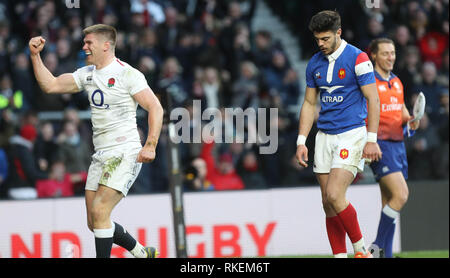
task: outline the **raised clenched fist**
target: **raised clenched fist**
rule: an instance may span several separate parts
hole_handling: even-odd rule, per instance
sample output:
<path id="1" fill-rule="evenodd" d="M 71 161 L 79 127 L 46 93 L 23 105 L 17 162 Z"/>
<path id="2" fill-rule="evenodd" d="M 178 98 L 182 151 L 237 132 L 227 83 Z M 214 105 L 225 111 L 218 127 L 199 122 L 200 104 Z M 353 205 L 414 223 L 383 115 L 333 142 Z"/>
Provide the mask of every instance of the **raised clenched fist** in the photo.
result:
<path id="1" fill-rule="evenodd" d="M 45 43 L 45 39 L 43 37 L 39 36 L 35 37 L 33 37 L 29 42 L 30 53 L 33 55 L 36 55 L 40 53 L 44 47 Z"/>

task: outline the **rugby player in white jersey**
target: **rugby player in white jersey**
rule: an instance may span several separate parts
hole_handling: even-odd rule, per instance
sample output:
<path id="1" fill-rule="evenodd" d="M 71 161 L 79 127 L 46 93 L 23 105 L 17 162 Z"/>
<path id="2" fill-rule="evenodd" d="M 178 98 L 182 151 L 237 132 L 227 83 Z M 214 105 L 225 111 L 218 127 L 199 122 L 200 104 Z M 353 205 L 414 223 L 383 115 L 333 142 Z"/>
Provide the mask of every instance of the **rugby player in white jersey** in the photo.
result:
<path id="1" fill-rule="evenodd" d="M 93 131 L 93 140 L 95 151 L 92 157 L 92 162 L 89 168 L 85 191 L 88 227 L 95 234 L 96 258 L 109 258 L 113 243 L 123 247 L 139 258 L 154 258 L 159 254 L 155 247 L 144 247 L 136 240 L 120 225 L 111 221 L 110 216 L 113 209 L 127 193 L 140 171 L 142 164 L 153 161 L 156 154 L 155 150 L 157 145 L 162 125 L 163 111 L 161 104 L 147 83 L 143 74 L 126 63 L 115 57 L 116 31 L 114 27 L 102 24 L 97 24 L 84 29 L 84 41 L 83 50 L 87 56 L 87 66 L 83 67 L 72 73 L 66 73 L 56 77 L 43 64 L 40 54 L 45 44 L 45 39 L 40 36 L 32 38 L 29 43 L 30 53 L 34 74 L 42 90 L 47 93 L 75 93 L 84 90 L 88 93 L 91 108 Z M 144 146 L 141 145 L 136 122 L 136 110 L 138 104 L 148 111 L 148 123 L 149 129 L 147 139 Z"/>

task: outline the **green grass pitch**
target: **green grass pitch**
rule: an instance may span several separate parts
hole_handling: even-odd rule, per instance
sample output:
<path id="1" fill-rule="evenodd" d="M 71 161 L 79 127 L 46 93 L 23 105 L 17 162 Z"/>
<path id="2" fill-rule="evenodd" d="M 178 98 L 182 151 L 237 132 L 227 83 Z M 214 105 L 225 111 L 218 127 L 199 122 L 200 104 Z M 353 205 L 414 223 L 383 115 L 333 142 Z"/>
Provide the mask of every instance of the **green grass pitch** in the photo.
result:
<path id="1" fill-rule="evenodd" d="M 430 251 L 407 251 L 398 253 L 394 253 L 394 257 L 405 258 L 449 258 L 449 250 L 434 250 Z M 330 255 L 310 255 L 298 256 L 292 255 L 294 256 L 279 256 L 282 258 L 332 258 L 332 256 Z M 352 254 L 349 254 L 348 258 L 352 258 Z"/>

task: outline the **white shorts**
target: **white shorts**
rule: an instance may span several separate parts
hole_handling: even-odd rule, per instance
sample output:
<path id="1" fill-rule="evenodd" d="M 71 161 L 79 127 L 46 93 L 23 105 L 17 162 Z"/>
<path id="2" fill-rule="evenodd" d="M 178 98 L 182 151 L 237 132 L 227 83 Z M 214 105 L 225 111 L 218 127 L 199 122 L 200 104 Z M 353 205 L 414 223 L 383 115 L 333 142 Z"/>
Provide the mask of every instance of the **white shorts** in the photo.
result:
<path id="1" fill-rule="evenodd" d="M 357 128 L 338 134 L 326 134 L 320 131 L 316 134 L 314 162 L 313 171 L 316 173 L 329 173 L 332 168 L 343 168 L 349 170 L 355 176 L 358 171 L 361 172 L 364 170 L 364 159 L 362 158 L 363 150 L 367 140 L 367 131 L 365 126 Z"/>
<path id="2" fill-rule="evenodd" d="M 140 148 L 125 148 L 121 147 L 120 149 L 117 148 L 109 150 L 96 152 L 92 156 L 92 161 L 88 171 L 88 173 L 85 190 L 97 191 L 99 184 L 109 187 L 121 192 L 125 197 L 136 179 L 142 167 L 142 163 L 135 162 L 136 161 Z"/>

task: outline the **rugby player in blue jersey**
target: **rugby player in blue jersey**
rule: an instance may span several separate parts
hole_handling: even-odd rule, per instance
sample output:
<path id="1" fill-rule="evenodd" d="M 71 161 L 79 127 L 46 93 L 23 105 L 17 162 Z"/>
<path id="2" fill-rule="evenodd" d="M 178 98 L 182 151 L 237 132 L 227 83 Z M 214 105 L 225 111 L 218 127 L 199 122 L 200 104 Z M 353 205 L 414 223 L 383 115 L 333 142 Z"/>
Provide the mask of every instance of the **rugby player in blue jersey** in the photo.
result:
<path id="1" fill-rule="evenodd" d="M 372 64 L 366 53 L 351 45 L 341 38 L 342 31 L 340 15 L 334 11 L 322 11 L 312 17 L 309 27 L 319 47 L 320 51 L 311 58 L 306 69 L 306 78 L 307 84 L 304 103 L 301 108 L 296 156 L 301 166 L 308 167 L 308 150 L 305 143 L 314 121 L 317 98 L 319 97 L 321 106 L 317 124 L 319 130 L 316 136 L 315 152 L 313 169 L 319 182 L 322 195 L 323 208 L 325 212 L 327 234 L 334 257 L 347 257 L 346 240 L 347 233 L 351 240 L 356 258 L 364 258 L 373 257 L 367 249 L 358 222 L 356 210 L 346 198 L 347 189 L 354 179 L 358 171 L 362 171 L 364 167 L 364 159 L 378 161 L 382 154 L 376 141 L 379 121 L 380 105 Z M 365 121 L 368 117 L 367 129 Z"/>

